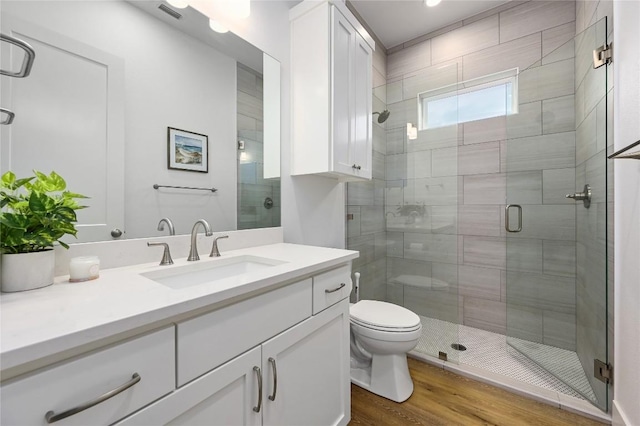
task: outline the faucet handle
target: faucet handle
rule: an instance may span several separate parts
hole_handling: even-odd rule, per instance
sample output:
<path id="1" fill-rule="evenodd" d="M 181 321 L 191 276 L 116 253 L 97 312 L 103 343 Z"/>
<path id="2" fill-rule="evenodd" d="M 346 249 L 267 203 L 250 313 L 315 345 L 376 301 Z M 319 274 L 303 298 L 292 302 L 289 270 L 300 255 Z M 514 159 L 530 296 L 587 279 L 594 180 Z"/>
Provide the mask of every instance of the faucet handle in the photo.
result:
<path id="1" fill-rule="evenodd" d="M 230 237 L 228 235 L 224 235 L 215 238 L 213 243 L 212 248 L 210 255 L 210 257 L 220 257 L 221 255 L 218 248 L 218 240 L 221 239 L 225 239 Z"/>
<path id="2" fill-rule="evenodd" d="M 169 245 L 167 243 L 159 242 L 147 242 L 148 247 L 155 246 L 163 246 L 164 248 L 163 256 L 161 261 L 159 265 L 163 266 L 164 265 L 169 265 L 174 263 L 171 257 Z"/>

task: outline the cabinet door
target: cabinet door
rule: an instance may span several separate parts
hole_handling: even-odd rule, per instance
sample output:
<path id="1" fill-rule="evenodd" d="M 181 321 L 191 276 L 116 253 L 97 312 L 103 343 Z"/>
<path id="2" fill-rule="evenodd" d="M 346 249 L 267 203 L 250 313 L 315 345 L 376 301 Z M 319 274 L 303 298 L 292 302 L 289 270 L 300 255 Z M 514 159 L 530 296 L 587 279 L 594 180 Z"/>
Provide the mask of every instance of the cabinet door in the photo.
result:
<path id="1" fill-rule="evenodd" d="M 349 322 L 348 303 L 346 299 L 285 332 L 264 343 L 262 365 L 264 376 L 264 388 L 265 400 L 263 416 L 263 425 L 287 425 L 346 425 L 350 419 Z"/>
<path id="2" fill-rule="evenodd" d="M 355 171 L 356 175 L 363 178 L 371 179 L 372 175 L 372 97 L 372 50 L 361 36 L 356 32 L 355 37 L 354 68 L 354 77 L 353 81 L 354 95 L 354 128 L 352 145 L 353 153 L 353 162 L 357 167 Z"/>
<path id="3" fill-rule="evenodd" d="M 334 171 L 347 174 L 354 174 L 353 150 L 354 112 L 353 69 L 356 31 L 343 15 L 334 7 L 332 7 L 332 41 L 331 45 L 332 65 L 331 73 L 332 89 L 332 145 L 333 165 Z"/>
<path id="4" fill-rule="evenodd" d="M 218 425 L 222 426 L 239 425 L 253 425 L 257 426 L 261 424 L 261 412 L 256 412 L 259 403 L 258 382 L 258 372 L 253 369 L 260 366 L 261 358 L 261 348 L 257 347 L 173 392 L 173 393 L 124 420 L 116 425 Z M 264 406 L 264 398 L 261 405 Z"/>

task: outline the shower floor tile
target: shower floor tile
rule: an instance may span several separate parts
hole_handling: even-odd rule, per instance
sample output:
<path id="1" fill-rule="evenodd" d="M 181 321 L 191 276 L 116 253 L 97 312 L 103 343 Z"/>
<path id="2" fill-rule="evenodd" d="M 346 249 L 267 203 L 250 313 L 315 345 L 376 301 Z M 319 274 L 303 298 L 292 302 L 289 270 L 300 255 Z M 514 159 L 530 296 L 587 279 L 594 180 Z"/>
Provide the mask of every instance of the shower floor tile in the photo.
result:
<path id="1" fill-rule="evenodd" d="M 575 352 L 513 338 L 509 340 L 513 345 L 523 348 L 537 360 L 550 368 L 555 374 L 564 378 L 572 386 L 568 385 L 508 344 L 504 335 L 435 319 L 421 316 L 423 331 L 415 351 L 437 357 L 440 351 L 447 353 L 448 361 L 479 368 L 536 386 L 586 400 L 596 401 L 596 398 Z M 452 350 L 451 343 L 458 343 L 467 347 L 465 351 Z"/>

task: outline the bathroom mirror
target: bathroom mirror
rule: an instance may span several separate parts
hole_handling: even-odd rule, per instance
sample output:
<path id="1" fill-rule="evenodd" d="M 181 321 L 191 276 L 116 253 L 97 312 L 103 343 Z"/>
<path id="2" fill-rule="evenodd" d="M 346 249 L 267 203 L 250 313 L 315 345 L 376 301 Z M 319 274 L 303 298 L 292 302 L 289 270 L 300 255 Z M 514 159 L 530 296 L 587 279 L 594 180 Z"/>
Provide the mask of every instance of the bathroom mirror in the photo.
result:
<path id="1" fill-rule="evenodd" d="M 13 124 L 1 126 L 0 171 L 12 170 L 20 177 L 31 175 L 33 169 L 49 173 L 52 169 L 65 178 L 70 190 L 89 196 L 87 209 L 79 211 L 78 240 L 70 239 L 68 243 L 168 235 L 168 229 L 157 231 L 161 217 L 172 219 L 176 234 L 187 234 L 196 220 L 206 218 L 214 231 L 280 226 L 279 152 L 280 124 L 280 63 L 233 33 L 218 34 L 209 29 L 208 18 L 191 8 L 176 9 L 161 1 L 100 0 L 96 1 L 2 1 L 2 32 L 23 40 L 32 46 L 37 54 L 31 74 L 25 78 L 1 77 L 1 106 L 16 113 Z M 19 67 L 23 53 L 3 42 L 0 51 L 3 69 Z M 171 164 L 168 153 L 198 151 L 192 158 L 179 157 L 182 163 L 201 161 L 201 168 Z M 170 128 L 182 130 L 178 139 L 168 133 Z"/>

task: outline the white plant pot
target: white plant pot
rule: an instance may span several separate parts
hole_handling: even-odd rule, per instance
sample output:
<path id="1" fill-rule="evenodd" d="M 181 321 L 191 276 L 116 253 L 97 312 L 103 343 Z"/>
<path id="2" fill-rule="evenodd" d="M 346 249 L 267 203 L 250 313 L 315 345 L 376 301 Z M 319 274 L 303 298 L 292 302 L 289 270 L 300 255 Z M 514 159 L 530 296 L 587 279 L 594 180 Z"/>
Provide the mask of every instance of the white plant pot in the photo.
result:
<path id="1" fill-rule="evenodd" d="M 52 284 L 54 279 L 55 257 L 53 249 L 37 252 L 13 254 L 3 254 L 1 257 L 1 283 L 0 288 L 2 292 L 16 292 L 30 290 L 48 286 Z"/>

